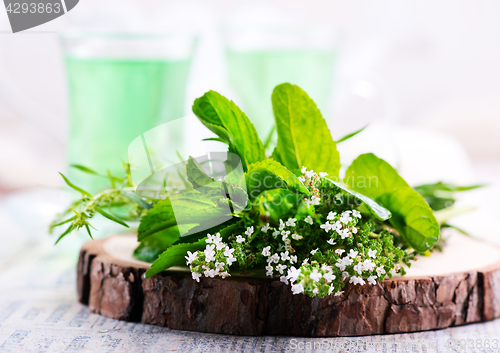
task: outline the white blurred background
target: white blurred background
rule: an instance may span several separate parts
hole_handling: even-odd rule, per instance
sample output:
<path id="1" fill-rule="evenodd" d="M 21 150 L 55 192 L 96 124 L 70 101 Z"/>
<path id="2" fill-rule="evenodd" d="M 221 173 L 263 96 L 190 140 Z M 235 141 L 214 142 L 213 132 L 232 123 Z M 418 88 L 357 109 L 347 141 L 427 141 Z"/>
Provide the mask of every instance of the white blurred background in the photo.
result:
<path id="1" fill-rule="evenodd" d="M 480 219 L 487 223 L 470 222 L 478 213 L 464 218 L 465 227 L 483 235 L 491 230 L 491 221 L 499 209 L 493 200 L 500 195 L 500 188 L 496 183 L 500 174 L 500 39 L 500 2 L 493 0 L 401 0 L 300 1 L 296 0 L 250 1 L 189 1 L 146 0 L 138 1 L 82 0 L 71 12 L 49 23 L 18 34 L 11 34 L 6 13 L 0 9 L 0 198 L 20 213 L 24 204 L 31 204 L 30 191 L 62 187 L 58 172 L 66 170 L 65 149 L 67 141 L 68 120 L 67 89 L 63 56 L 57 32 L 71 28 L 84 28 L 127 31 L 161 31 L 166 28 L 175 27 L 197 32 L 200 40 L 188 81 L 185 106 L 187 114 L 192 101 L 209 89 L 217 90 L 231 98 L 234 92 L 228 82 L 223 50 L 222 25 L 229 20 L 271 23 L 284 21 L 311 24 L 327 24 L 335 26 L 338 32 L 338 58 L 333 79 L 335 87 L 326 117 L 335 139 L 372 121 L 369 130 L 340 146 L 345 162 L 360 151 L 374 150 L 395 164 L 411 184 L 442 180 L 461 183 L 490 183 L 489 187 L 472 193 L 464 201 L 481 206 Z M 391 144 L 391 152 L 379 146 L 381 133 Z M 391 121 L 390 130 L 377 130 L 379 121 Z"/>

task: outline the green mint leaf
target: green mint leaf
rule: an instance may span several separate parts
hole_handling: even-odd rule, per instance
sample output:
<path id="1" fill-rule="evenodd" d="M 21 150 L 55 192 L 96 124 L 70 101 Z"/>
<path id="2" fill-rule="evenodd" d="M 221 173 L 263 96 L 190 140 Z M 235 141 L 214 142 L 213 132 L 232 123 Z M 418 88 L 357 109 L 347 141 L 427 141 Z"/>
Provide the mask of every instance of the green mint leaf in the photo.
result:
<path id="1" fill-rule="evenodd" d="M 75 164 L 71 164 L 70 166 L 83 172 L 96 175 L 100 175 L 100 174 L 89 168 L 82 165 Z"/>
<path id="2" fill-rule="evenodd" d="M 260 219 L 268 218 L 277 225 L 280 219 L 287 219 L 293 217 L 304 218 L 312 212 L 312 206 L 310 210 L 305 204 L 301 195 L 286 189 L 275 189 L 271 190 L 267 190 L 261 193 L 253 202 L 253 207 L 260 215 Z"/>
<path id="3" fill-rule="evenodd" d="M 205 238 L 204 238 L 195 243 L 182 244 L 174 245 L 169 248 L 159 256 L 149 269 L 145 272 L 145 277 L 148 278 L 173 266 L 181 265 L 185 265 L 186 261 L 185 257 L 188 251 L 194 252 L 195 251 L 203 250 L 206 246 Z"/>
<path id="4" fill-rule="evenodd" d="M 147 262 L 153 263 L 157 259 L 159 255 L 165 251 L 170 247 L 178 240 L 179 240 L 180 234 L 178 227 L 175 226 L 154 234 L 146 239 L 134 250 L 133 255 L 136 259 Z"/>
<path id="5" fill-rule="evenodd" d="M 359 130 L 356 131 L 348 134 L 345 136 L 341 138 L 337 141 L 337 144 L 345 141 L 355 136 L 364 130 L 369 125 L 365 125 L 364 127 Z"/>
<path id="6" fill-rule="evenodd" d="M 395 169 L 386 162 L 370 153 L 361 155 L 353 162 L 346 172 L 344 183 L 354 190 L 373 199 L 391 211 L 392 215 L 389 221 L 400 232 L 403 237 L 415 250 L 423 252 L 431 248 L 439 239 L 440 228 L 431 208 L 422 197 L 401 178 Z"/>
<path id="7" fill-rule="evenodd" d="M 74 229 L 77 228 L 72 224 L 64 231 L 66 232 L 62 233 L 55 243 L 56 245 L 61 240 Z"/>
<path id="8" fill-rule="evenodd" d="M 186 164 L 186 171 L 188 180 L 194 188 L 199 188 L 208 185 L 215 182 L 215 180 L 207 175 L 197 161 L 189 155 L 187 166 Z"/>
<path id="9" fill-rule="evenodd" d="M 96 211 L 106 218 L 115 222 L 128 228 L 130 227 L 124 222 L 122 220 L 111 214 L 106 212 L 99 207 L 98 206 L 94 206 L 95 211 Z"/>
<path id="10" fill-rule="evenodd" d="M 372 199 L 355 191 L 351 190 L 343 184 L 327 179 L 325 179 L 329 182 L 333 184 L 339 188 L 354 196 L 361 201 L 365 203 L 365 204 L 379 220 L 384 221 L 389 219 L 392 215 L 390 211 L 376 202 Z"/>
<path id="11" fill-rule="evenodd" d="M 65 176 L 61 173 L 59 173 L 63 178 L 67 185 L 69 186 L 75 190 L 81 193 L 81 194 L 89 197 L 92 198 L 92 195 L 88 192 L 78 187 L 69 181 L 66 176 Z"/>
<path id="12" fill-rule="evenodd" d="M 232 150 L 236 151 L 245 166 L 251 163 L 259 161 L 265 158 L 265 149 L 256 131 L 254 126 L 246 116 L 234 103 L 218 93 L 213 91 L 209 91 L 199 98 L 195 100 L 193 107 L 193 112 L 207 128 L 219 136 L 219 138 L 229 144 Z"/>
<path id="13" fill-rule="evenodd" d="M 288 83 L 276 86 L 272 94 L 272 101 L 278 136 L 278 144 L 272 156 L 290 170 L 300 169 L 304 166 L 317 172 L 326 172 L 333 179 L 338 178 L 340 167 L 340 157 L 327 125 L 314 101 L 299 87 Z"/>
<path id="14" fill-rule="evenodd" d="M 281 188 L 287 188 L 304 194 L 309 195 L 309 191 L 296 175 L 281 164 L 270 158 L 268 158 L 261 161 L 248 165 L 248 170 L 245 174 L 247 185 L 247 191 L 250 199 L 254 199 L 261 193 L 266 190 Z"/>

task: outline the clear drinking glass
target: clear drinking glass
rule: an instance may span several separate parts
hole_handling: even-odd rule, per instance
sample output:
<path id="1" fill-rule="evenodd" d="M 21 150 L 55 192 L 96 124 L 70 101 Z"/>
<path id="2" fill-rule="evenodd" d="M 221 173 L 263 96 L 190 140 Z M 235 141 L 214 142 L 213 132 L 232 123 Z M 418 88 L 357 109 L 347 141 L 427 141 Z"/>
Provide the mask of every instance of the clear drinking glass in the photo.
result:
<path id="1" fill-rule="evenodd" d="M 286 82 L 298 85 L 307 92 L 316 103 L 323 114 L 327 114 L 334 75 L 334 63 L 337 56 L 336 45 L 336 35 L 334 29 L 329 26 L 278 25 L 274 26 L 239 26 L 234 25 L 224 27 L 225 47 L 229 82 L 239 98 L 243 109 L 254 124 L 261 138 L 265 139 L 274 125 L 271 98 L 272 90 L 276 85 Z"/>
<path id="2" fill-rule="evenodd" d="M 179 118 L 184 115 L 185 93 L 189 70 L 196 40 L 194 36 L 186 34 L 129 34 L 107 33 L 66 33 L 61 36 L 64 52 L 69 90 L 70 127 L 67 156 L 68 163 L 83 165 L 103 174 L 109 172 L 119 175 L 123 174 L 122 161 L 128 161 L 127 152 L 129 144 L 138 136 L 160 124 Z M 68 171 L 70 179 L 77 185 L 95 192 L 107 184 L 105 179 L 100 180 L 70 167 Z"/>

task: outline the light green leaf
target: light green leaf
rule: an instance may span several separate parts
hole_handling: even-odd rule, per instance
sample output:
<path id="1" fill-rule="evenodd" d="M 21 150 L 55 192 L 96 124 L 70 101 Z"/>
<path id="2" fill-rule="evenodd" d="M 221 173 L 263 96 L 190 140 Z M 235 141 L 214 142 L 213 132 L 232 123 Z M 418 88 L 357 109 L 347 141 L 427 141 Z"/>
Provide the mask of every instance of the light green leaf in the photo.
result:
<path id="1" fill-rule="evenodd" d="M 99 213 L 106 218 L 122 225 L 128 228 L 130 227 L 124 222 L 122 220 L 111 214 L 106 212 L 99 207 L 98 206 L 94 206 L 94 209 Z"/>
<path id="2" fill-rule="evenodd" d="M 337 141 L 337 144 L 345 141 L 355 136 L 364 130 L 368 125 L 365 125 L 364 127 L 354 132 L 350 133 L 345 136 L 341 138 Z"/>
<path id="3" fill-rule="evenodd" d="M 66 176 L 65 176 L 61 173 L 59 173 L 63 178 L 66 184 L 75 190 L 81 193 L 81 194 L 89 197 L 92 198 L 92 195 L 88 192 L 78 187 L 69 181 Z"/>
<path id="4" fill-rule="evenodd" d="M 232 149 L 236 151 L 243 161 L 244 166 L 261 160 L 265 158 L 265 149 L 253 125 L 242 111 L 231 101 L 214 91 L 210 91 L 194 101 L 193 111 L 204 125 L 229 144 Z"/>
<path id="5" fill-rule="evenodd" d="M 187 255 L 187 251 L 191 251 L 191 252 L 203 250 L 206 246 L 205 238 L 204 238 L 195 243 L 191 243 L 174 245 L 169 248 L 159 256 L 157 260 L 152 264 L 151 268 L 146 271 L 145 276 L 147 278 L 152 276 L 173 266 L 181 265 L 185 265 L 186 261 L 185 256 Z"/>
<path id="6" fill-rule="evenodd" d="M 275 189 L 271 190 L 267 190 L 263 192 L 254 200 L 253 205 L 254 209 L 261 215 L 260 218 L 264 216 L 272 220 L 277 225 L 280 219 L 287 219 L 291 217 L 295 217 L 301 219 L 309 215 L 313 212 L 312 207 L 308 208 L 305 204 L 302 196 L 287 189 Z"/>
<path id="7" fill-rule="evenodd" d="M 189 155 L 187 166 L 186 164 L 186 172 L 188 180 L 193 186 L 195 188 L 199 188 L 210 184 L 216 181 L 207 175 L 196 160 Z"/>
<path id="8" fill-rule="evenodd" d="M 390 222 L 401 234 L 415 250 L 422 252 L 431 248 L 439 239 L 440 228 L 432 210 L 423 198 L 403 180 L 391 165 L 372 154 L 363 154 L 358 157 L 347 170 L 344 183 L 354 190 L 373 199 L 391 211 L 392 215 Z"/>
<path id="9" fill-rule="evenodd" d="M 340 157 L 327 125 L 314 101 L 299 87 L 285 82 L 275 88 L 272 95 L 273 108 L 278 135 L 278 144 L 272 156 L 290 170 L 300 169 L 304 166 L 317 172 L 326 172 L 332 178 L 337 178 L 340 168 Z"/>
<path id="10" fill-rule="evenodd" d="M 154 234 L 143 241 L 134 251 L 133 256 L 138 259 L 142 261 L 149 262 L 154 262 L 158 257 L 162 253 L 172 246 L 175 242 L 179 240 L 180 234 L 178 227 L 175 226 Z"/>
<path id="11" fill-rule="evenodd" d="M 391 212 L 387 209 L 376 202 L 372 199 L 355 191 L 351 190 L 344 185 L 340 183 L 324 178 L 329 182 L 330 182 L 339 188 L 354 196 L 358 199 L 365 203 L 366 205 L 378 219 L 383 221 L 388 220 L 391 216 Z"/>
<path id="12" fill-rule="evenodd" d="M 298 177 L 285 167 L 271 158 L 268 158 L 261 161 L 248 165 L 248 171 L 245 175 L 247 184 L 247 191 L 251 199 L 255 199 L 259 194 L 265 190 L 268 190 L 280 188 L 287 188 L 309 195 L 309 191 L 305 186 L 298 178 Z"/>

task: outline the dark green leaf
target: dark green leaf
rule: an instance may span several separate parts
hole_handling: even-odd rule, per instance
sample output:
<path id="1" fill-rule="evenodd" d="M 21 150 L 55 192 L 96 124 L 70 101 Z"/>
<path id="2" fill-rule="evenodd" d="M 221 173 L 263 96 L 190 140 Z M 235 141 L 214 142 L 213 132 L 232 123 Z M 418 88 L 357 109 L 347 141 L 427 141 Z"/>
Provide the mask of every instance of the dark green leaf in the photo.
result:
<path id="1" fill-rule="evenodd" d="M 223 223 L 207 229 L 204 227 L 200 227 L 200 226 L 192 228 L 188 234 L 178 239 L 174 245 L 178 244 L 187 243 L 194 243 L 207 236 L 207 234 L 215 234 L 219 232 L 223 239 L 227 239 L 229 235 L 236 230 L 242 227 L 243 221 L 240 219 L 235 218 L 231 218 L 231 219 Z"/>
<path id="2" fill-rule="evenodd" d="M 92 198 L 92 195 L 88 192 L 76 186 L 69 181 L 66 176 L 65 176 L 61 173 L 59 173 L 63 178 L 67 185 L 74 189 L 75 190 L 81 193 L 81 194 L 89 197 Z"/>
<path id="3" fill-rule="evenodd" d="M 124 222 L 120 219 L 113 215 L 106 212 L 99 207 L 95 205 L 94 209 L 99 213 L 106 218 L 124 226 L 128 228 L 130 227 Z"/>
<path id="4" fill-rule="evenodd" d="M 277 225 L 280 219 L 287 219 L 291 217 L 299 216 L 299 218 L 304 218 L 312 212 L 304 203 L 302 195 L 290 191 L 286 189 L 276 189 L 265 191 L 258 196 L 253 203 L 253 208 L 261 215 L 261 219 L 264 216 L 271 220 Z"/>
<path id="5" fill-rule="evenodd" d="M 152 264 L 151 268 L 146 271 L 145 276 L 146 278 L 150 277 L 171 267 L 181 265 L 185 265 L 186 261 L 185 257 L 187 254 L 187 250 L 192 252 L 202 250 L 204 249 L 206 245 L 205 238 L 195 243 L 183 244 L 174 245 L 161 254 L 156 261 Z"/>
<path id="6" fill-rule="evenodd" d="M 337 141 L 337 144 L 347 140 L 355 136 L 364 130 L 368 125 L 365 125 L 364 127 L 359 130 L 358 130 L 347 135 L 341 138 Z"/>
<path id="7" fill-rule="evenodd" d="M 347 170 L 344 183 L 354 190 L 373 199 L 392 212 L 390 222 L 401 234 L 406 241 L 417 251 L 423 252 L 431 248 L 439 240 L 439 225 L 432 210 L 422 197 L 401 178 L 394 168 L 386 162 L 372 154 L 363 154 L 358 157 Z"/>
<path id="8" fill-rule="evenodd" d="M 177 241 L 179 240 L 180 234 L 178 227 L 175 226 L 154 234 L 143 241 L 134 251 L 133 256 L 139 260 L 152 263 L 157 259 L 159 255 L 165 251 Z"/>
<path id="9" fill-rule="evenodd" d="M 337 179 L 340 168 L 340 157 L 327 125 L 315 103 L 302 89 L 297 86 L 288 83 L 284 83 L 275 88 L 272 95 L 273 108 L 278 135 L 278 144 L 272 156 L 290 170 L 300 169 L 304 166 L 317 172 L 327 172 L 331 178 Z"/>
<path id="10" fill-rule="evenodd" d="M 194 101 L 193 111 L 203 124 L 217 135 L 231 147 L 241 158 L 245 166 L 251 163 L 259 161 L 265 158 L 265 149 L 253 125 L 242 111 L 231 101 L 214 91 L 210 91 Z"/>

